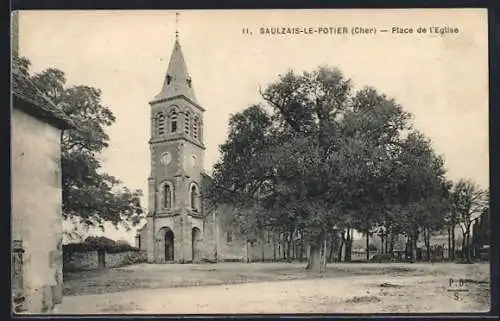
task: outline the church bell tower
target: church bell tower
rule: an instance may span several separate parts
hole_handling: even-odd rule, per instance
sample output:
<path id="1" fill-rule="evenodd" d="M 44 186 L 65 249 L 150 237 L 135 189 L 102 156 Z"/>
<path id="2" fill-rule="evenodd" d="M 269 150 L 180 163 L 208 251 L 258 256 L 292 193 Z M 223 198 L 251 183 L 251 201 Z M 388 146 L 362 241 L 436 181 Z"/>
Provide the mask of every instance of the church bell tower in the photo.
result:
<path id="1" fill-rule="evenodd" d="M 203 117 L 204 109 L 198 104 L 193 87 L 194 82 L 190 77 L 178 37 L 177 31 L 176 38 L 163 84 L 159 93 L 149 102 L 150 106 L 151 132 L 149 143 L 151 160 L 151 169 L 148 181 L 148 192 L 149 208 L 147 220 L 147 248 L 148 262 L 155 263 L 182 262 L 196 262 L 200 260 L 200 248 L 203 232 L 202 203 L 200 198 L 204 151 L 205 147 L 203 141 Z"/>

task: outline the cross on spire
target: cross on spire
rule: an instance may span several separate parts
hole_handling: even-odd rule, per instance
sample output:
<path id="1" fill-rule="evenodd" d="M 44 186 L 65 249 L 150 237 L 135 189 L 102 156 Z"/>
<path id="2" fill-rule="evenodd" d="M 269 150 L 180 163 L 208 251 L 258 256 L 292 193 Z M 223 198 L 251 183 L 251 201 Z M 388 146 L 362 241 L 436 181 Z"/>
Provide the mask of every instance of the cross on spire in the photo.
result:
<path id="1" fill-rule="evenodd" d="M 180 13 L 176 12 L 176 25 L 175 23 L 176 28 L 174 29 L 176 29 L 175 34 L 176 40 L 178 39 L 179 35 L 178 27 L 179 19 L 179 14 Z"/>

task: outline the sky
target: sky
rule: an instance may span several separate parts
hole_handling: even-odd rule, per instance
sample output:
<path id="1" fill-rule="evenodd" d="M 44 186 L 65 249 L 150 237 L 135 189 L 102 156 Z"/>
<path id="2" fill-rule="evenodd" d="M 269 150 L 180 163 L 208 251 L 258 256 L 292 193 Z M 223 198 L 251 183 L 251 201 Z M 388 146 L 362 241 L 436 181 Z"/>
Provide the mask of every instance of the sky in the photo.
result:
<path id="1" fill-rule="evenodd" d="M 321 65 L 337 67 L 359 88 L 371 86 L 393 98 L 412 114 L 415 127 L 431 139 L 436 152 L 444 156 L 449 179 L 470 178 L 484 188 L 489 187 L 487 12 L 481 9 L 373 10 L 280 10 L 180 11 L 177 25 L 174 11 L 24 11 L 19 15 L 19 54 L 30 59 L 32 72 L 39 72 L 51 66 L 64 71 L 69 85 L 87 85 L 102 89 L 102 102 L 111 108 L 118 120 L 109 128 L 110 146 L 101 156 L 104 170 L 120 179 L 130 188 L 141 188 L 146 195 L 149 169 L 150 101 L 161 89 L 175 38 L 176 24 L 181 45 L 199 104 L 205 108 L 204 127 L 206 150 L 204 160 L 205 169 L 209 172 L 219 157 L 218 146 L 227 138 L 227 124 L 231 115 L 262 101 L 258 91 L 290 68 L 297 71 L 312 70 Z M 278 35 L 260 34 L 260 28 L 311 28 L 346 27 L 349 34 L 296 34 Z M 115 239 L 121 238 L 133 243 L 133 233 L 108 229 L 106 234 Z M 376 28 L 376 34 L 351 34 L 352 27 Z M 458 28 L 458 33 L 432 34 L 435 27 Z M 412 28 L 414 33 L 393 33 L 393 28 Z M 418 27 L 426 27 L 426 34 L 416 32 Z M 247 28 L 253 34 L 243 33 L 243 28 Z"/>

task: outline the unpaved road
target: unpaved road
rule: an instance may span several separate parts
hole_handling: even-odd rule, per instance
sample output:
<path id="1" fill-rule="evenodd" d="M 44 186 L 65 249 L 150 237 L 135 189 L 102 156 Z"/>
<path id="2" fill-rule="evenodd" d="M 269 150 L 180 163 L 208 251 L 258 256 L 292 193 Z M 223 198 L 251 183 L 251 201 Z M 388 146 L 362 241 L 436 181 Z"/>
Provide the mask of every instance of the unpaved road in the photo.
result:
<path id="1" fill-rule="evenodd" d="M 131 290 L 122 292 L 73 296 L 64 297 L 63 304 L 57 307 L 56 314 L 85 314 L 100 313 L 111 314 L 115 313 L 126 314 L 136 313 L 143 314 L 197 314 L 222 313 L 346 313 L 463 312 L 485 312 L 489 310 L 489 285 L 471 283 L 466 285 L 467 292 L 459 292 L 457 297 L 455 292 L 449 292 L 449 278 L 442 276 L 406 276 L 397 277 L 386 275 L 371 275 L 339 278 L 329 278 L 208 286 L 177 288 Z"/>

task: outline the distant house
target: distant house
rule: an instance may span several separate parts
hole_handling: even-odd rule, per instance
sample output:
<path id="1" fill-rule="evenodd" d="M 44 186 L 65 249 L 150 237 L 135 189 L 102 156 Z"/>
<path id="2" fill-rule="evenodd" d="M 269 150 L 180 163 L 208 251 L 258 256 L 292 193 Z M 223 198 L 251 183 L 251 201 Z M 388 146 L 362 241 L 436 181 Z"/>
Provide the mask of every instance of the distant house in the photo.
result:
<path id="1" fill-rule="evenodd" d="M 12 288 L 16 312 L 40 313 L 49 312 L 62 300 L 62 195 L 61 156 L 61 138 L 62 130 L 74 127 L 70 119 L 57 109 L 55 105 L 39 91 L 26 74 L 14 63 L 13 67 L 12 82 L 11 148 L 12 210 L 11 219 L 13 248 L 12 267 Z"/>

